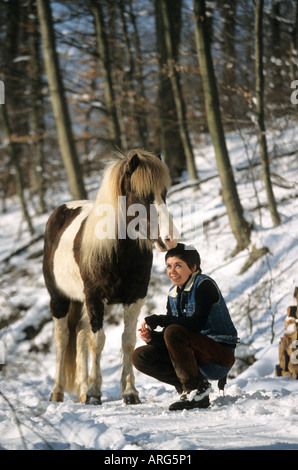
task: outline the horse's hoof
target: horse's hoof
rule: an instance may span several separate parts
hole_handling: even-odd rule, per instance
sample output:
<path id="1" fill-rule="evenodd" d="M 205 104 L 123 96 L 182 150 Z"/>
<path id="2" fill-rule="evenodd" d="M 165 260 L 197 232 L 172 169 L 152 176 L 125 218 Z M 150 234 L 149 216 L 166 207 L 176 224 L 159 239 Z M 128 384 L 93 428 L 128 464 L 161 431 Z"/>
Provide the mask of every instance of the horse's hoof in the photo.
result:
<path id="1" fill-rule="evenodd" d="M 90 397 L 86 394 L 81 394 L 80 397 L 80 402 L 83 404 L 87 404 Z"/>
<path id="2" fill-rule="evenodd" d="M 87 402 L 86 402 L 87 404 L 96 405 L 100 405 L 102 404 L 101 400 L 101 396 L 100 395 L 96 396 L 91 396 L 87 395 Z"/>
<path id="3" fill-rule="evenodd" d="M 80 399 L 81 403 L 86 404 L 96 405 L 100 405 L 102 404 L 101 400 L 101 396 L 100 395 L 96 396 L 91 396 L 87 394 L 82 394 L 80 397 Z"/>
<path id="4" fill-rule="evenodd" d="M 60 392 L 54 392 L 52 393 L 51 393 L 50 397 L 50 401 L 59 402 L 63 402 L 64 400 L 64 394 Z"/>
<path id="5" fill-rule="evenodd" d="M 141 404 L 141 402 L 138 395 L 131 394 L 123 397 L 124 403 L 128 405 Z"/>

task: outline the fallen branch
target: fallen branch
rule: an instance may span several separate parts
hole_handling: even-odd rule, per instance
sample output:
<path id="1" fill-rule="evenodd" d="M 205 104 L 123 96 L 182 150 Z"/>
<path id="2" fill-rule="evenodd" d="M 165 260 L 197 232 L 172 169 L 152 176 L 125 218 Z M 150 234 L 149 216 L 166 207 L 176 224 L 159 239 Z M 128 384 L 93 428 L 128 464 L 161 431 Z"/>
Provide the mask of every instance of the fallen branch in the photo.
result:
<path id="1" fill-rule="evenodd" d="M 2 263 L 6 263 L 9 262 L 12 257 L 17 255 L 26 250 L 32 245 L 37 242 L 43 239 L 44 235 L 45 234 L 39 234 L 28 242 L 28 243 L 25 244 L 13 251 L 11 253 L 1 260 Z"/>

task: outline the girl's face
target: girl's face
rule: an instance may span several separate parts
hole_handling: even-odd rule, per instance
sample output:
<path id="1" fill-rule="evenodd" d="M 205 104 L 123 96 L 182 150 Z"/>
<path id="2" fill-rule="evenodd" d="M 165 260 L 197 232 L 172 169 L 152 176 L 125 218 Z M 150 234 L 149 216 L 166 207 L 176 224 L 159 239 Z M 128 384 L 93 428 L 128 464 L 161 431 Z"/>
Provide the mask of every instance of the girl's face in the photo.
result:
<path id="1" fill-rule="evenodd" d="M 186 282 L 190 276 L 197 269 L 195 265 L 191 270 L 188 266 L 186 262 L 175 256 L 173 257 L 169 257 L 166 262 L 167 272 L 168 277 L 175 286 L 182 287 Z"/>

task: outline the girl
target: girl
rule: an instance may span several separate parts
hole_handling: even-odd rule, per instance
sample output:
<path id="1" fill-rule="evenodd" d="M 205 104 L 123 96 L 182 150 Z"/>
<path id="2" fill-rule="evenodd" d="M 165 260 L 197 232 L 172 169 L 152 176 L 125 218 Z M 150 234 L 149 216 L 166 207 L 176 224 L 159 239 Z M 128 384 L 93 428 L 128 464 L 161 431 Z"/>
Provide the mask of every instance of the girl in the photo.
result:
<path id="1" fill-rule="evenodd" d="M 219 380 L 219 387 L 223 389 L 227 375 L 235 360 L 234 353 L 237 341 L 237 332 L 231 319 L 224 299 L 215 281 L 208 276 L 202 273 L 200 255 L 193 247 L 178 243 L 177 247 L 168 251 L 166 255 L 167 274 L 173 285 L 170 290 L 168 295 L 166 315 L 152 315 L 145 318 L 140 329 L 140 336 L 148 344 L 134 350 L 131 356 L 131 360 L 136 369 L 163 382 L 173 385 L 181 395 L 180 400 L 170 405 L 170 410 L 177 410 L 197 408 L 205 408 L 210 405 L 209 396 L 211 386 L 208 380 Z M 154 331 L 158 326 L 163 327 L 163 331 Z"/>

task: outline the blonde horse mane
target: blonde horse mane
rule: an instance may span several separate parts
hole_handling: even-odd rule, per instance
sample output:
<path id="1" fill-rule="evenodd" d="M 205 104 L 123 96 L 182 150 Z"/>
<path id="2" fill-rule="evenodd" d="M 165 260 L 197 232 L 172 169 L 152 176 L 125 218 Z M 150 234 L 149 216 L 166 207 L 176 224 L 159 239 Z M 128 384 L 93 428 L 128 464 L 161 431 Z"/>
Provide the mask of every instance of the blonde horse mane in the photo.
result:
<path id="1" fill-rule="evenodd" d="M 159 157 L 148 151 L 137 149 L 132 149 L 125 154 L 119 150 L 115 151 L 113 160 L 107 164 L 103 177 L 101 185 L 98 191 L 94 206 L 86 221 L 82 243 L 82 249 L 85 267 L 89 270 L 92 268 L 92 262 L 95 257 L 100 258 L 100 248 L 106 257 L 116 243 L 117 235 L 118 205 L 118 198 L 123 195 L 122 188 L 122 182 L 125 175 L 130 173 L 130 185 L 131 189 L 137 197 L 145 197 L 151 194 L 161 194 L 163 190 L 169 187 L 171 181 L 168 168 Z M 99 219 L 97 211 L 98 207 L 105 204 L 111 205 L 114 209 L 116 230 L 114 239 L 98 239 L 96 236 L 96 225 Z M 138 158 L 138 164 L 135 169 L 131 170 L 130 163 L 136 154 Z M 147 245 L 148 240 L 140 240 L 146 243 Z"/>
<path id="2" fill-rule="evenodd" d="M 109 188 L 109 194 L 112 195 L 115 202 L 115 209 L 118 202 L 118 196 L 122 195 L 121 185 L 122 179 L 127 172 L 129 167 L 129 161 L 137 154 L 139 162 L 137 167 L 131 175 L 131 188 L 134 193 L 140 197 L 149 195 L 150 193 L 161 193 L 164 188 L 168 188 L 170 184 L 170 178 L 168 169 L 161 159 L 150 152 L 144 150 L 132 149 L 126 155 L 118 150 L 114 154 L 117 159 L 110 163 L 110 172 L 108 167 L 107 177 Z M 98 196 L 100 199 L 105 188 L 105 177 L 103 178 L 102 191 L 99 190 Z"/>

